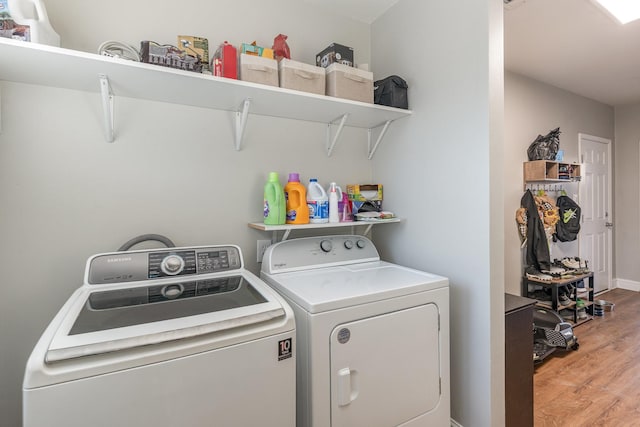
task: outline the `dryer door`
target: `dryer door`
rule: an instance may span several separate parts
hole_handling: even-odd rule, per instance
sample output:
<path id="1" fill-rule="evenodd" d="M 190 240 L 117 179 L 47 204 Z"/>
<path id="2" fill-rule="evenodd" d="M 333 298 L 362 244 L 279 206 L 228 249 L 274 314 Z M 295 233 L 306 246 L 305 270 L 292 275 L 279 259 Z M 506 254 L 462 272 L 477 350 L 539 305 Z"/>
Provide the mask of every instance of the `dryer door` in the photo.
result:
<path id="1" fill-rule="evenodd" d="M 440 398 L 440 388 L 438 307 L 431 303 L 425 305 L 339 325 L 331 333 L 331 426 L 336 427 L 365 426 L 390 426 L 399 425 L 430 411 L 437 406 Z"/>

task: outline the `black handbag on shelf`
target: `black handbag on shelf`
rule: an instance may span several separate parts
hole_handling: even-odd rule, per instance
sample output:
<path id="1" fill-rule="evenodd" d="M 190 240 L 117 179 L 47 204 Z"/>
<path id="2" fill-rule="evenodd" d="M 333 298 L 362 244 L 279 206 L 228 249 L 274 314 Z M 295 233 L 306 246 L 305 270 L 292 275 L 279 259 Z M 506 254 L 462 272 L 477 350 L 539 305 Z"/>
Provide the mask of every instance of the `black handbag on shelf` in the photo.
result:
<path id="1" fill-rule="evenodd" d="M 408 109 L 408 101 L 407 92 L 408 86 L 405 80 L 396 75 L 393 75 L 374 82 L 374 103 L 376 104 L 399 108 Z"/>

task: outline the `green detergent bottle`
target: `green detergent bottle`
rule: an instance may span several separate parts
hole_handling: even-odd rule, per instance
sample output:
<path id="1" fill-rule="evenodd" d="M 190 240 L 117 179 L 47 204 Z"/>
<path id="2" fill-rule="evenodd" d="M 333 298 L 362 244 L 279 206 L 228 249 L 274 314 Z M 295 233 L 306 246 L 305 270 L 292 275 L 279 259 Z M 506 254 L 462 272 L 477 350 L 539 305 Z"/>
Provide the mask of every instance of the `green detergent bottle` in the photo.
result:
<path id="1" fill-rule="evenodd" d="M 268 180 L 264 188 L 264 208 L 263 212 L 265 225 L 281 225 L 285 224 L 286 218 L 286 203 L 283 188 L 280 183 L 278 173 L 276 172 L 270 172 Z"/>

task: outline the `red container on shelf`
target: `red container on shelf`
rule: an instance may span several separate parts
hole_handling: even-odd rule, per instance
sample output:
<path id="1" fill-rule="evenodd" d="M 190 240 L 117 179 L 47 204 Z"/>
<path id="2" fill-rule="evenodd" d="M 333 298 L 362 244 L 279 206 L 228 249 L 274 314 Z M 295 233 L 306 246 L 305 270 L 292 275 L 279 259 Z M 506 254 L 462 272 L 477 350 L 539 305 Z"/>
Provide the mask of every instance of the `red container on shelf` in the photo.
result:
<path id="1" fill-rule="evenodd" d="M 214 76 L 236 79 L 238 78 L 237 60 L 237 49 L 226 41 L 220 45 L 212 57 L 211 66 Z"/>

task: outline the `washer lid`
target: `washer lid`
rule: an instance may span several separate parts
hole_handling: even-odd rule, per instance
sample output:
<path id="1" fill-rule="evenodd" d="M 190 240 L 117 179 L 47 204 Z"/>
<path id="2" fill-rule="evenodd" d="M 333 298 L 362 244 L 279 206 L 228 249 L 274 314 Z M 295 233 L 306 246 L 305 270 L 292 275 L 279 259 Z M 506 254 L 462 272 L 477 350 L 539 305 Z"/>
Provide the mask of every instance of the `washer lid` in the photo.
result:
<path id="1" fill-rule="evenodd" d="M 247 273 L 231 276 L 202 277 L 198 280 L 183 282 L 172 280 L 155 281 L 153 285 L 123 286 L 112 286 L 98 290 L 84 285 L 51 341 L 45 359 L 48 363 L 72 358 L 116 351 L 223 331 L 264 322 L 285 316 L 285 310 L 266 285 L 254 276 L 254 280 Z"/>
<path id="2" fill-rule="evenodd" d="M 272 286 L 288 298 L 311 313 L 318 313 L 402 296 L 448 286 L 448 279 L 432 274 L 382 261 L 371 262 L 269 275 L 263 272 L 263 277 Z"/>

